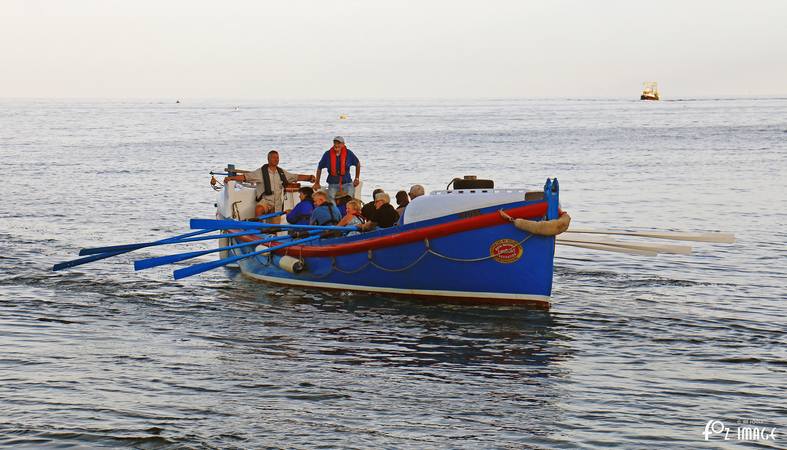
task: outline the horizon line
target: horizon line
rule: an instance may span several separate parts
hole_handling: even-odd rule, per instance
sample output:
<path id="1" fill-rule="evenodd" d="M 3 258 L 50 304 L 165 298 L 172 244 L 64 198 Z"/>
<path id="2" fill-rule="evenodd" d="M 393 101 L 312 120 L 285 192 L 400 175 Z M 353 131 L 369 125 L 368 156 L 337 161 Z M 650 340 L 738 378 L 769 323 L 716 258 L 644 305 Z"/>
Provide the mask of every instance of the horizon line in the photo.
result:
<path id="1" fill-rule="evenodd" d="M 588 101 L 609 100 L 632 100 L 641 101 L 637 96 L 612 96 L 608 97 L 592 96 L 512 96 L 508 97 L 494 96 L 466 96 L 448 97 L 444 96 L 432 97 L 424 96 L 402 97 L 271 97 L 196 96 L 194 97 L 184 96 L 179 97 L 145 96 L 114 97 L 70 96 L 0 96 L 0 101 L 7 100 L 38 100 L 125 101 L 139 101 L 174 102 L 185 100 L 196 101 L 334 101 L 372 101 L 376 100 L 393 101 L 454 100 L 458 101 L 465 100 L 580 100 Z M 755 99 L 787 99 L 787 93 L 781 94 L 711 94 L 691 96 L 679 96 L 662 98 L 658 101 L 714 100 Z"/>

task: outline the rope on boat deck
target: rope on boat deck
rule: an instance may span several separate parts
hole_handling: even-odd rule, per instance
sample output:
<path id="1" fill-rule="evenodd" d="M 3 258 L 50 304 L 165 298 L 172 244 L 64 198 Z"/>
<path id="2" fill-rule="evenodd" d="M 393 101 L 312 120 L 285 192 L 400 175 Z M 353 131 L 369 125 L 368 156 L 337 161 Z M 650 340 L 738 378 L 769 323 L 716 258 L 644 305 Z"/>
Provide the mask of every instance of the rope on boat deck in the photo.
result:
<path id="1" fill-rule="evenodd" d="M 323 278 L 330 274 L 334 270 L 341 273 L 351 275 L 360 272 L 365 269 L 370 265 L 380 270 L 387 272 L 402 272 L 410 269 L 419 263 L 427 254 L 431 254 L 440 258 L 456 262 L 479 262 L 496 257 L 497 253 L 482 257 L 476 258 L 457 258 L 444 255 L 432 250 L 428 239 L 424 239 L 425 251 L 411 263 L 401 268 L 392 269 L 381 266 L 373 260 L 373 250 L 367 251 L 367 261 L 358 268 L 351 270 L 342 270 L 336 264 L 336 258 L 331 256 L 331 263 L 330 270 L 321 275 L 315 275 L 307 272 L 308 275 L 315 279 Z M 521 245 L 535 235 L 528 234 L 521 240 L 517 243 Z"/>

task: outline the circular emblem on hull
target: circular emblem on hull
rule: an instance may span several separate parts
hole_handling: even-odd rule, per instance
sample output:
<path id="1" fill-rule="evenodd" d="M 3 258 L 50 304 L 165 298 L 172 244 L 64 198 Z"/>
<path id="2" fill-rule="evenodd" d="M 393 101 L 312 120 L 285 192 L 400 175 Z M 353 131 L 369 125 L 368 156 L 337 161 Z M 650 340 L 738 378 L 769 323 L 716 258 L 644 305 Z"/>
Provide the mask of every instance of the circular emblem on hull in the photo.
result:
<path id="1" fill-rule="evenodd" d="M 509 239 L 499 239 L 501 240 L 494 241 L 490 247 L 490 256 L 492 256 L 495 261 L 506 264 L 509 263 L 513 263 L 519 260 L 523 254 L 523 248 L 517 241 Z"/>

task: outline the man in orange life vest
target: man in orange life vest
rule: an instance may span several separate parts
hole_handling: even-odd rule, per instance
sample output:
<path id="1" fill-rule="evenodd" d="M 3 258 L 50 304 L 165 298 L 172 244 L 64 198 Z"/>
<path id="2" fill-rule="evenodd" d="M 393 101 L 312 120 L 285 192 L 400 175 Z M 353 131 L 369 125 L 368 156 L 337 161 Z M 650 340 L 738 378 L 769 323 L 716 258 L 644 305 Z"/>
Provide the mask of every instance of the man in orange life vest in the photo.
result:
<path id="1" fill-rule="evenodd" d="M 315 182 L 314 177 L 310 175 L 294 174 L 279 167 L 279 153 L 275 150 L 271 150 L 267 156 L 268 163 L 256 170 L 239 175 L 225 177 L 225 183 L 230 180 L 245 182 L 256 182 L 256 199 L 255 216 L 259 216 L 277 211 L 283 211 L 285 190 L 286 184 L 298 181 L 304 181 Z M 280 217 L 276 217 L 268 221 L 272 223 L 279 223 Z"/>
<path id="2" fill-rule="evenodd" d="M 322 169 L 328 169 L 328 176 L 327 178 L 329 198 L 333 199 L 337 192 L 346 192 L 353 198 L 355 188 L 360 182 L 360 162 L 354 153 L 346 148 L 344 139 L 340 136 L 335 136 L 333 143 L 333 147 L 324 153 L 318 165 L 316 176 L 316 182 L 314 186 L 315 191 L 320 189 L 320 181 Z M 355 177 L 353 180 L 349 173 L 350 166 L 355 166 Z"/>

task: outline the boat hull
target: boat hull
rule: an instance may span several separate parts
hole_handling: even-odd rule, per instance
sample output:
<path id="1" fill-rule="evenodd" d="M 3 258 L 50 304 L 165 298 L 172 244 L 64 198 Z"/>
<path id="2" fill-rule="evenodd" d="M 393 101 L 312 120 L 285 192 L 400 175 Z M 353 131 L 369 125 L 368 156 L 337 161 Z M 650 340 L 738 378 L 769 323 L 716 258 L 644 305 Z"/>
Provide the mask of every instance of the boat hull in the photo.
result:
<path id="1" fill-rule="evenodd" d="M 260 250 L 277 246 L 277 242 L 241 246 L 230 251 L 233 256 L 253 255 L 239 259 L 238 265 L 244 276 L 258 281 L 326 290 L 354 291 L 479 303 L 510 303 L 549 307 L 553 274 L 555 237 L 532 234 L 520 230 L 497 213 L 502 209 L 512 217 L 533 220 L 553 220 L 559 216 L 557 180 L 548 179 L 543 192 L 493 189 L 442 191 L 414 199 L 405 211 L 404 225 L 349 236 L 325 237 L 258 254 Z M 237 193 L 233 191 L 219 198 L 217 217 L 224 220 Z M 262 238 L 247 235 L 234 238 L 229 243 L 247 243 Z"/>
<path id="2" fill-rule="evenodd" d="M 473 231 L 427 241 L 332 257 L 303 257 L 305 269 L 302 273 L 291 273 L 277 265 L 277 255 L 254 257 L 241 260 L 240 267 L 244 275 L 262 281 L 309 287 L 420 296 L 432 298 L 455 299 L 477 302 L 536 303 L 548 304 L 551 291 L 555 239 L 551 237 L 525 235 L 510 224 Z M 286 253 L 297 258 L 297 249 Z M 506 255 L 498 255 L 502 248 Z M 243 254 L 253 250 L 243 249 Z"/>
<path id="3" fill-rule="evenodd" d="M 347 290 L 480 303 L 515 303 L 549 307 L 552 284 L 555 238 L 524 233 L 498 216 L 497 211 L 500 207 L 531 219 L 543 218 L 547 211 L 547 201 L 510 203 L 442 217 L 431 220 L 354 236 L 320 240 L 316 244 L 291 247 L 274 253 L 243 259 L 238 263 L 244 276 L 260 281 L 321 289 Z M 300 274 L 285 270 L 279 262 L 284 255 L 302 261 L 305 268 Z M 251 253 L 259 248 L 250 246 L 234 250 L 238 255 Z M 247 240 L 252 238 L 242 237 L 237 240 Z"/>

